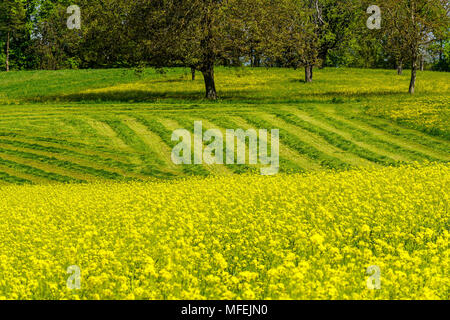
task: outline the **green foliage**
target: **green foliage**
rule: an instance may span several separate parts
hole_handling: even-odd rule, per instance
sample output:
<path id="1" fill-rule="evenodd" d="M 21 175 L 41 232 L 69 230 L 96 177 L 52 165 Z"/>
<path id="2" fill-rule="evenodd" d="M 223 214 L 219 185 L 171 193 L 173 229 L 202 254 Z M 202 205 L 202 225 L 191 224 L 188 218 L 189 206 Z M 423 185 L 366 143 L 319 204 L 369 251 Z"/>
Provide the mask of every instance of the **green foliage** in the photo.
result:
<path id="1" fill-rule="evenodd" d="M 6 35 L 9 32 L 13 34 L 25 28 L 25 0 L 3 0 L 0 4 L 0 32 L 4 40 Z"/>
<path id="2" fill-rule="evenodd" d="M 92 68 L 135 68 L 137 76 L 142 68 L 152 66 L 158 68 L 182 66 L 203 72 L 207 97 L 216 98 L 214 67 L 218 65 L 231 66 L 253 66 L 307 68 L 312 75 L 312 67 L 317 66 L 381 68 L 393 68 L 401 62 L 404 67 L 414 66 L 411 60 L 412 38 L 423 56 L 440 57 L 433 69 L 448 70 L 448 54 L 442 48 L 437 50 L 434 43 L 424 44 L 426 37 L 433 35 L 443 43 L 447 43 L 449 34 L 445 27 L 446 17 L 441 0 L 415 0 L 410 3 L 427 4 L 414 15 L 420 20 L 414 26 L 422 26 L 421 32 L 412 32 L 414 24 L 408 24 L 408 6 L 396 1 L 385 1 L 382 5 L 383 30 L 369 30 L 366 26 L 367 15 L 366 10 L 372 2 L 364 0 L 231 0 L 227 1 L 205 0 L 141 0 L 137 1 L 119 0 L 81 0 L 76 3 L 81 7 L 82 30 L 69 30 L 66 25 L 68 16 L 66 9 L 72 2 L 68 0 L 7 0 L 0 3 L 0 46 L 6 47 L 6 30 L 11 29 L 10 66 L 14 69 L 83 69 Z M 0 53 L 0 67 L 5 67 L 6 52 Z M 419 36 L 419 40 L 413 37 L 414 33 Z"/>
<path id="3" fill-rule="evenodd" d="M 431 52 L 436 56 L 436 60 L 437 60 L 433 66 L 433 70 L 440 71 L 445 71 L 450 72 L 450 41 L 439 41 L 436 45 L 431 48 Z"/>
<path id="4" fill-rule="evenodd" d="M 0 38 L 5 45 L 6 44 L 4 62 L 8 72 L 10 68 L 10 56 L 15 55 L 17 60 L 21 59 L 19 50 L 16 50 L 16 46 L 20 43 L 21 38 L 27 27 L 26 19 L 25 2 L 24 0 L 3 0 L 0 3 Z M 14 51 L 10 50 L 14 47 Z"/>

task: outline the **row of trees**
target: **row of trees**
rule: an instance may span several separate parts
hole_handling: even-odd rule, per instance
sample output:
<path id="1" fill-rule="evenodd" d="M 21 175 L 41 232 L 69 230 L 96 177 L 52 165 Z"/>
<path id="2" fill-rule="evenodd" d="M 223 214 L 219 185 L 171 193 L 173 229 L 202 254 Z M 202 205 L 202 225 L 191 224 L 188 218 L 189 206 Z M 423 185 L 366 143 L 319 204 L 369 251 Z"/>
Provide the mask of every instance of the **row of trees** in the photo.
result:
<path id="1" fill-rule="evenodd" d="M 45 69 L 150 66 L 162 67 L 173 66 L 187 66 L 202 73 L 205 81 L 206 96 L 211 99 L 217 98 L 214 80 L 214 67 L 218 65 L 241 65 L 246 62 L 253 66 L 279 66 L 305 69 L 305 82 L 313 82 L 313 68 L 331 65 L 344 65 L 368 67 L 378 66 L 387 67 L 386 63 L 395 63 L 400 73 L 404 65 L 412 68 L 410 93 L 414 93 L 416 73 L 426 56 L 438 56 L 441 67 L 446 65 L 442 61 L 450 57 L 445 55 L 449 44 L 449 2 L 445 0 L 384 0 L 379 3 L 382 14 L 382 27 L 378 30 L 369 30 L 365 24 L 369 16 L 366 11 L 370 4 L 367 0 L 129 0 L 77 0 L 76 4 L 81 8 L 82 28 L 71 30 L 67 28 L 67 8 L 75 2 L 64 0 L 3 0 L 0 4 L 0 41 L 5 47 L 3 58 L 7 71 L 10 66 L 11 52 L 16 65 L 25 68 L 40 68 Z"/>

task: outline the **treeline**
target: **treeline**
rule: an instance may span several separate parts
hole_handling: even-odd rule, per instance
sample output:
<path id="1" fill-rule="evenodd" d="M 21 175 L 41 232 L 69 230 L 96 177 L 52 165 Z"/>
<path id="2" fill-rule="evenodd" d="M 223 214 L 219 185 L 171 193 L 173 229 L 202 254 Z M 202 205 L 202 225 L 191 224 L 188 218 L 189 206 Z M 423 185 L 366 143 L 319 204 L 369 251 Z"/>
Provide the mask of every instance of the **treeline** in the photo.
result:
<path id="1" fill-rule="evenodd" d="M 206 96 L 214 100 L 217 96 L 214 80 L 214 66 L 221 65 L 229 66 L 280 67 L 302 68 L 305 73 L 305 82 L 312 82 L 314 67 L 339 66 L 374 68 L 396 68 L 400 74 L 404 68 L 411 68 L 410 93 L 414 93 L 416 71 L 424 67 L 446 71 L 450 70 L 449 2 L 445 0 L 381 0 L 378 5 L 381 10 L 381 28 L 369 28 L 367 20 L 374 14 L 366 10 L 374 1 L 360 0 L 1 0 L 0 5 L 0 44 L 3 49 L 0 55 L 0 66 L 3 70 L 40 69 L 134 67 L 152 66 L 157 67 L 184 66 L 201 72 L 205 80 Z M 66 8 L 76 4 L 81 10 L 81 28 L 69 29 L 67 23 L 70 15 Z"/>

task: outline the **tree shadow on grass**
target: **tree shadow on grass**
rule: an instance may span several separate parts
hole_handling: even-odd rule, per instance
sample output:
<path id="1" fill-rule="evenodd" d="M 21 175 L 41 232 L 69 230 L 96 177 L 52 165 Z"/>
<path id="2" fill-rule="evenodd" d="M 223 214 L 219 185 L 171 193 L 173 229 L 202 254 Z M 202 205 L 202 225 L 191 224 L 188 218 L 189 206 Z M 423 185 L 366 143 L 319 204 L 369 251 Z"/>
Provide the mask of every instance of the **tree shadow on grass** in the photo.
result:
<path id="1" fill-rule="evenodd" d="M 409 95 L 403 91 L 383 90 L 368 92 L 348 92 L 335 90 L 331 91 L 318 92 L 298 91 L 293 90 L 288 92 L 275 92 L 272 95 L 265 90 L 253 90 L 227 89 L 222 91 L 218 89 L 219 101 L 254 103 L 271 103 L 314 102 L 344 103 L 348 101 L 359 101 L 384 96 L 400 97 L 402 96 L 409 97 Z M 49 103 L 64 102 L 87 103 L 100 103 L 105 102 L 130 103 L 179 102 L 199 102 L 210 101 L 205 98 L 205 92 L 201 90 L 192 90 L 188 91 L 176 90 L 166 90 L 162 91 L 150 90 L 109 90 L 105 89 L 104 91 L 82 92 L 60 95 L 53 95 L 27 98 L 25 101 L 31 103 Z"/>
<path id="2" fill-rule="evenodd" d="M 164 92 L 141 90 L 109 90 L 111 91 L 89 92 L 84 92 L 60 95 L 53 95 L 41 97 L 34 97 L 27 99 L 27 102 L 41 103 L 48 102 L 126 102 L 130 103 L 135 102 L 154 102 L 164 100 L 198 100 L 204 96 L 203 92 L 187 91 L 164 91 Z"/>

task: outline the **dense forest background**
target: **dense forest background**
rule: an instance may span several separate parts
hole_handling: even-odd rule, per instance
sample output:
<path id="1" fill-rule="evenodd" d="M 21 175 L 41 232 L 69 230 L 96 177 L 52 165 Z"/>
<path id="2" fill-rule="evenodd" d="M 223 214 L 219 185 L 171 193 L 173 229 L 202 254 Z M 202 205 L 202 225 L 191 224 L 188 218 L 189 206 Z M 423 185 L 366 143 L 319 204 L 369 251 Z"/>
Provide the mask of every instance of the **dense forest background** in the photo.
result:
<path id="1" fill-rule="evenodd" d="M 151 13 L 151 4 L 161 4 L 165 1 L 93 0 L 80 0 L 78 4 L 82 10 L 82 30 L 68 30 L 66 23 L 68 17 L 67 8 L 76 2 L 69 0 L 2 0 L 0 7 L 0 15 L 16 15 L 14 26 L 7 27 L 4 18 L 0 30 L 0 69 L 4 70 L 6 66 L 6 46 L 8 29 L 10 29 L 10 68 L 15 70 L 32 69 L 127 67 L 156 64 L 144 55 L 145 35 L 158 20 L 149 21 Z M 322 29 L 317 40 L 319 42 L 317 53 L 317 65 L 332 67 L 395 68 L 398 62 L 395 56 L 386 46 L 386 37 L 380 36 L 379 32 L 364 28 L 364 24 L 369 16 L 366 12 L 367 5 L 365 1 L 320 1 Z M 248 49 L 247 55 L 237 59 L 225 59 L 217 63 L 224 64 L 262 66 L 289 66 L 289 60 L 265 58 L 258 49 L 258 43 L 263 41 L 264 34 L 259 34 L 264 30 L 257 30 L 252 40 L 256 46 Z M 438 39 L 424 49 L 423 56 L 424 67 L 436 70 L 450 71 L 450 41 L 446 39 Z M 250 8 L 236 7 L 241 13 L 244 21 L 255 11 L 259 1 L 253 1 L 254 5 Z M 278 15 L 272 7 L 260 7 L 258 11 L 268 10 L 268 14 Z M 195 1 L 177 1 L 188 6 L 195 6 Z M 16 11 L 7 12 L 9 3 L 10 8 L 16 6 Z M 410 62 L 405 61 L 405 68 Z"/>

